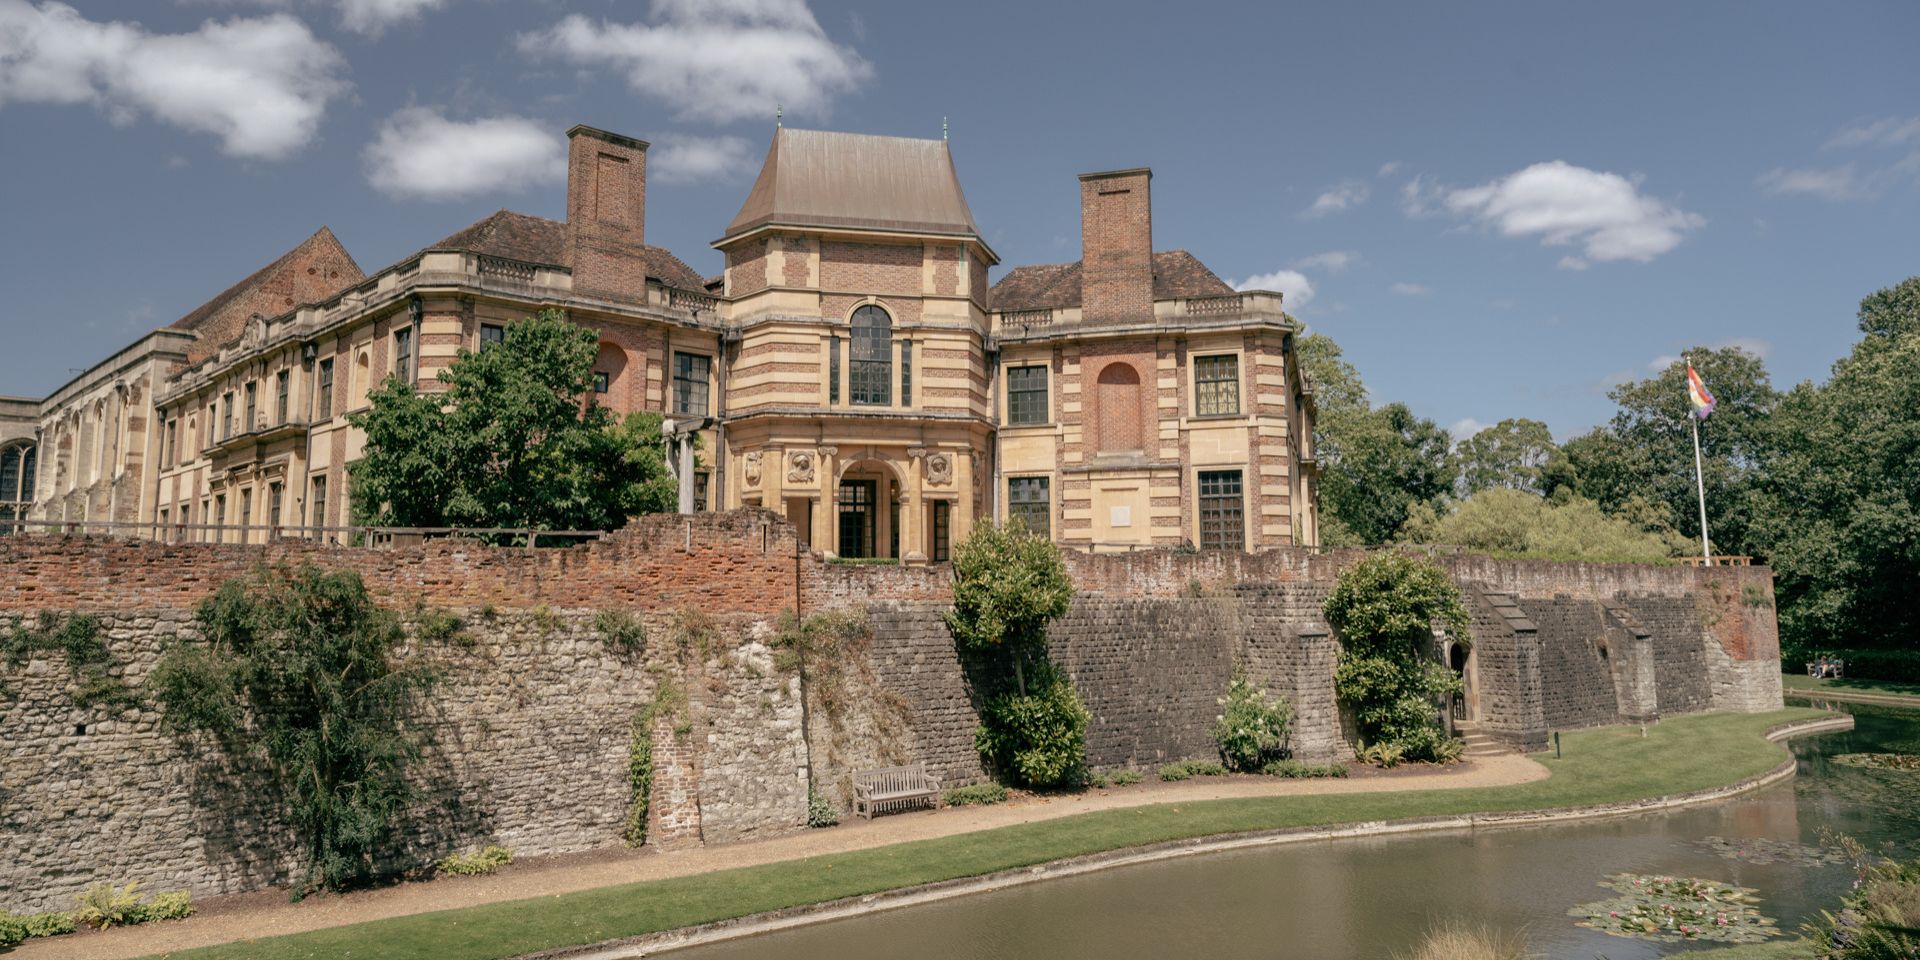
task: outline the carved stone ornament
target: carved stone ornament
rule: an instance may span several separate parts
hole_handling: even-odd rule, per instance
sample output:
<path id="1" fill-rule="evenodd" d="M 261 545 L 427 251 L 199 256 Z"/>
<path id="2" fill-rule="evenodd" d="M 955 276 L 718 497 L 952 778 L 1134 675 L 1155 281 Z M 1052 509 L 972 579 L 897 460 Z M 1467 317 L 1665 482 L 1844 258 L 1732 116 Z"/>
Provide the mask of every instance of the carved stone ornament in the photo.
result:
<path id="1" fill-rule="evenodd" d="M 762 454 L 757 451 L 745 453 L 743 467 L 743 474 L 746 485 L 750 487 L 756 487 L 760 484 L 762 477 Z"/>
<path id="2" fill-rule="evenodd" d="M 791 483 L 809 483 L 815 480 L 815 465 L 814 454 L 807 452 L 796 452 L 791 455 L 787 480 Z"/>
<path id="3" fill-rule="evenodd" d="M 929 455 L 926 461 L 926 476 L 928 483 L 936 485 L 947 485 L 953 481 L 953 463 L 951 455 L 937 452 Z"/>

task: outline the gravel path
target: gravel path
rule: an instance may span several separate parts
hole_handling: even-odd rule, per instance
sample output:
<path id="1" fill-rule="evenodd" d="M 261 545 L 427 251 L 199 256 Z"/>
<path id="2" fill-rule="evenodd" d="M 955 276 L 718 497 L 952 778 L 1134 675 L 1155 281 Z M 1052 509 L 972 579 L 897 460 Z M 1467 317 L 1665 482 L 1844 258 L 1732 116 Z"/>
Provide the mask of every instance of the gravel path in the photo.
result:
<path id="1" fill-rule="evenodd" d="M 1346 779 L 1287 780 L 1262 777 L 1199 778 L 1177 783 L 1156 782 L 1068 795 L 1022 797 L 1000 805 L 898 814 L 871 821 L 850 820 L 835 828 L 797 832 L 770 839 L 663 852 L 620 848 L 523 860 L 490 877 L 451 877 L 289 903 L 282 889 L 207 900 L 190 920 L 28 941 L 8 956 L 22 960 L 112 960 L 508 900 L 527 899 L 644 880 L 655 880 L 940 837 L 1091 812 L 1152 804 L 1219 799 L 1511 785 L 1544 779 L 1549 771 L 1523 756 L 1507 754 L 1476 758 L 1455 768 L 1405 767 L 1388 772 L 1362 768 Z"/>

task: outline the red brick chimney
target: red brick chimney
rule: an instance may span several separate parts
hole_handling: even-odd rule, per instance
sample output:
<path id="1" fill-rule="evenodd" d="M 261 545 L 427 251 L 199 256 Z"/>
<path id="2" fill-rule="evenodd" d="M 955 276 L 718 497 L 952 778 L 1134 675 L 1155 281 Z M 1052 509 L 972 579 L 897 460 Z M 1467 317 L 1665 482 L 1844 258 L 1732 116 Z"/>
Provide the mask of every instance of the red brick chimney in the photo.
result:
<path id="1" fill-rule="evenodd" d="M 646 270 L 639 248 L 643 245 L 646 185 L 645 170 L 647 142 L 578 124 L 568 131 L 569 145 L 566 258 L 572 270 L 575 292 L 621 299 L 644 299 Z"/>
<path id="2" fill-rule="evenodd" d="M 1147 167 L 1080 175 L 1083 231 L 1082 304 L 1084 317 L 1089 322 L 1150 321 L 1153 315 L 1150 171 Z"/>

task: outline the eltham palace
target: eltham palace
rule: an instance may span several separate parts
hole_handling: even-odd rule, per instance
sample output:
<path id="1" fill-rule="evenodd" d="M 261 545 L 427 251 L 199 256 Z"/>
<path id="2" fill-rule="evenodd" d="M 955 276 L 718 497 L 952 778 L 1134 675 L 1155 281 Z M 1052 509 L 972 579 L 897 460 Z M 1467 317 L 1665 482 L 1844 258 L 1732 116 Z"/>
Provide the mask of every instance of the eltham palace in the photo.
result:
<path id="1" fill-rule="evenodd" d="M 595 400 L 619 412 L 657 411 L 701 437 L 693 500 L 697 510 L 758 506 L 786 516 L 812 548 L 827 555 L 941 563 L 978 517 L 1017 518 L 1066 545 L 1097 551 L 1183 544 L 1236 551 L 1317 544 L 1311 392 L 1294 360 L 1294 326 L 1276 292 L 1235 291 L 1188 251 L 1154 249 L 1149 169 L 1125 169 L 1079 176 L 1083 251 L 1079 262 L 1013 267 L 988 284 L 999 259 L 972 218 L 947 142 L 780 128 L 738 213 L 718 233 L 725 272 L 709 279 L 645 238 L 647 142 L 579 125 L 570 131 L 565 223 L 503 210 L 368 275 L 327 228 L 186 315 L 103 360 L 44 399 L 0 398 L 0 532 L 23 520 L 179 540 L 262 541 L 279 535 L 334 539 L 350 521 L 349 483 L 364 440 L 346 419 L 390 376 L 436 390 L 438 373 L 464 351 L 485 350 L 515 320 L 552 307 L 599 334 Z"/>

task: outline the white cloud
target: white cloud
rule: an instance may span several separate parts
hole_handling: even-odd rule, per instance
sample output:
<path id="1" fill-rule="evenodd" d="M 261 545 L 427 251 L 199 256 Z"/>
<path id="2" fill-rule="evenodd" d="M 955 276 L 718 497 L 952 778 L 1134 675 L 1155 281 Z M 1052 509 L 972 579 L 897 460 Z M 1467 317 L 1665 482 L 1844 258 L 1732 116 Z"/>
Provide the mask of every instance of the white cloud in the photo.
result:
<path id="1" fill-rule="evenodd" d="M 1487 427 L 1488 425 L 1473 418 L 1463 418 L 1449 425 L 1447 430 L 1457 443 L 1472 437 Z"/>
<path id="2" fill-rule="evenodd" d="M 1273 290 L 1283 293 L 1283 307 L 1297 310 L 1305 307 L 1315 297 L 1315 290 L 1309 278 L 1296 270 L 1281 269 L 1269 273 L 1252 276 L 1234 285 L 1237 290 Z"/>
<path id="3" fill-rule="evenodd" d="M 566 143 L 541 122 L 517 116 L 502 116 L 464 122 L 448 120 L 437 109 L 417 107 L 400 110 L 383 122 L 376 137 L 362 152 L 368 179 L 374 188 L 391 196 L 441 200 L 565 181 Z"/>
<path id="4" fill-rule="evenodd" d="M 301 21 L 285 14 L 204 22 L 192 33 L 154 34 L 136 23 L 90 21 L 66 3 L 0 0 L 0 105 L 9 101 L 96 105 L 115 123 L 129 123 L 143 114 L 177 127 L 218 136 L 226 153 L 245 158 L 281 159 L 312 141 L 329 101 L 347 91 L 344 61 L 334 48 L 318 39 Z"/>
<path id="5" fill-rule="evenodd" d="M 1389 288 L 1392 293 L 1403 296 L 1426 296 L 1432 292 L 1428 286 L 1406 282 L 1394 282 Z"/>
<path id="6" fill-rule="evenodd" d="M 1846 200 L 1861 196 L 1862 190 L 1852 163 L 1838 167 L 1821 169 L 1813 168 L 1793 170 L 1778 168 L 1762 174 L 1755 181 L 1769 195 L 1794 194 L 1810 194 L 1832 200 Z"/>
<path id="7" fill-rule="evenodd" d="M 533 56 L 556 56 L 574 64 L 623 70 L 632 91 L 677 106 L 677 117 L 723 123 L 750 117 L 771 117 L 778 105 L 793 113 L 827 114 L 834 96 L 854 90 L 873 76 L 873 68 L 852 49 L 829 40 L 804 0 L 653 0 L 648 24 L 596 22 L 574 13 L 550 28 L 519 37 L 520 51 Z"/>
<path id="8" fill-rule="evenodd" d="M 1365 184 L 1357 180 L 1347 180 L 1320 194 L 1309 208 L 1300 215 L 1306 218 L 1317 218 L 1340 212 L 1365 203 L 1369 196 L 1369 189 Z"/>
<path id="9" fill-rule="evenodd" d="M 428 11 L 444 6 L 447 0 L 339 0 L 342 25 L 347 29 L 369 36 L 378 36 L 394 25 L 418 18 Z"/>
<path id="10" fill-rule="evenodd" d="M 1572 255 L 1562 257 L 1555 265 L 1559 268 L 1577 272 L 1586 270 L 1590 265 L 1586 259 Z"/>
<path id="11" fill-rule="evenodd" d="M 1557 161 L 1538 163 L 1481 186 L 1447 191 L 1443 200 L 1448 211 L 1467 216 L 1508 236 L 1536 236 L 1547 246 L 1579 245 L 1580 255 L 1562 259 L 1561 266 L 1582 270 L 1588 261 L 1605 262 L 1627 260 L 1646 262 L 1677 247 L 1687 232 L 1705 225 L 1705 219 L 1640 192 L 1638 183 L 1616 174 L 1588 169 Z"/>
<path id="12" fill-rule="evenodd" d="M 708 137 L 681 135 L 670 135 L 657 140 L 650 148 L 647 161 L 649 178 L 671 183 L 688 183 L 706 180 L 725 180 L 753 172 L 755 168 L 752 144 L 744 138 L 731 136 Z"/>
<path id="13" fill-rule="evenodd" d="M 1434 212 L 1445 191 L 1439 185 L 1423 174 L 1417 174 L 1402 186 L 1402 204 L 1404 212 L 1410 217 L 1424 217 Z"/>
<path id="14" fill-rule="evenodd" d="M 1896 145 L 1915 140 L 1920 140 L 1920 117 L 1906 118 L 1885 118 L 1863 126 L 1845 129 L 1824 145 L 1825 149 L 1880 145 Z"/>
<path id="15" fill-rule="evenodd" d="M 1292 266 L 1299 269 L 1322 269 L 1328 272 L 1339 272 L 1359 259 L 1358 254 L 1350 251 L 1335 250 L 1312 255 L 1294 261 Z"/>

